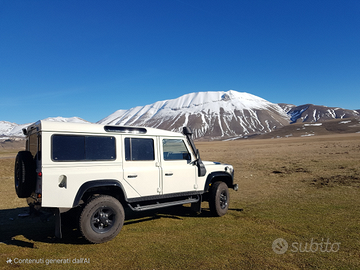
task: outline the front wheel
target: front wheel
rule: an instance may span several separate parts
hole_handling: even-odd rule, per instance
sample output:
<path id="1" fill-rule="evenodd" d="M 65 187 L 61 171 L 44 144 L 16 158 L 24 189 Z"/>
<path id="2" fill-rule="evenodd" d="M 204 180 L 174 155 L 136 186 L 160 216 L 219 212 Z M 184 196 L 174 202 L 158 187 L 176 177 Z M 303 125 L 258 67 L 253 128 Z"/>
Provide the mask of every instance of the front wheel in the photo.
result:
<path id="1" fill-rule="evenodd" d="M 90 242 L 95 243 L 103 243 L 111 240 L 117 236 L 123 226 L 125 217 L 124 210 L 121 204 L 118 200 L 111 196 L 102 195 L 97 197 L 93 197 L 86 205 L 83 210 L 80 216 L 79 225 L 81 231 L 83 236 Z"/>
<path id="2" fill-rule="evenodd" d="M 215 216 L 219 217 L 225 215 L 227 212 L 229 205 L 230 198 L 229 193 L 228 186 L 223 182 L 215 182 L 212 186 L 210 190 L 209 199 L 209 205 L 211 213 Z"/>

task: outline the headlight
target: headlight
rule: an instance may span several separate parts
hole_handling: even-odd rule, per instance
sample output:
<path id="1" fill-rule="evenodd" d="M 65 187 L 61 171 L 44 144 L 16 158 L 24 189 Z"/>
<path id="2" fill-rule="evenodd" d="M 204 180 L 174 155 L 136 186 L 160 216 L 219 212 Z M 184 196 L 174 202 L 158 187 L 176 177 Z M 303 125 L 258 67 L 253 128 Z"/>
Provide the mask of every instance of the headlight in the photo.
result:
<path id="1" fill-rule="evenodd" d="M 226 166 L 225 169 L 226 172 L 230 174 L 234 173 L 232 172 L 234 171 L 232 166 Z"/>

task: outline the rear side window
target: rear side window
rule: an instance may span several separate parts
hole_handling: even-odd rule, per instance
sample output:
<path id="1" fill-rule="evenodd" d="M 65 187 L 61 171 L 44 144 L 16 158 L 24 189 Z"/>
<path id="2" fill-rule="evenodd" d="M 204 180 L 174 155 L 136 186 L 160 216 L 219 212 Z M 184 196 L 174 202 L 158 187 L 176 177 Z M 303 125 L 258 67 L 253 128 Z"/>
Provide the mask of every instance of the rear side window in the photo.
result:
<path id="1" fill-rule="evenodd" d="M 148 161 L 155 160 L 154 146 L 154 142 L 153 139 L 143 138 L 125 138 L 125 160 L 128 161 Z"/>
<path id="2" fill-rule="evenodd" d="M 116 151 L 115 138 L 107 136 L 88 136 L 66 135 L 52 135 L 52 159 L 55 161 L 88 161 L 111 160 L 116 160 Z"/>
<path id="3" fill-rule="evenodd" d="M 28 146 L 27 148 L 31 153 L 34 159 L 41 160 L 41 135 L 37 133 L 33 133 L 35 134 L 30 135 L 27 141 Z"/>

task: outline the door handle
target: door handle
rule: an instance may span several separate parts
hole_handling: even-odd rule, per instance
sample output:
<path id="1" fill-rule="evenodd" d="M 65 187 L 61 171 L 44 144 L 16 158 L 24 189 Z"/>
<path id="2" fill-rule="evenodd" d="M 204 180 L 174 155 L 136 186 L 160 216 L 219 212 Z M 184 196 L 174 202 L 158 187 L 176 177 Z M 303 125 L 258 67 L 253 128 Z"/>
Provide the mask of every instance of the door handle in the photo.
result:
<path id="1" fill-rule="evenodd" d="M 129 175 L 126 177 L 131 178 L 136 178 L 138 176 L 135 174 L 133 175 Z"/>
<path id="2" fill-rule="evenodd" d="M 165 176 L 172 176 L 174 174 L 172 173 L 165 173 Z"/>

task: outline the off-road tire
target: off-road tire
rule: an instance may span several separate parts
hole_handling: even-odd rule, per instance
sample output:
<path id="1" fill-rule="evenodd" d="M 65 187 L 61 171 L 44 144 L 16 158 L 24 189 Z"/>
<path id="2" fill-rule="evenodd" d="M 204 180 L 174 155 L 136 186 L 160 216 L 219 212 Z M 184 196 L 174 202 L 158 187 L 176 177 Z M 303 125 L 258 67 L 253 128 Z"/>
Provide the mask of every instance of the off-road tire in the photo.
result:
<path id="1" fill-rule="evenodd" d="M 217 182 L 213 183 L 210 190 L 209 199 L 209 204 L 210 210 L 213 216 L 217 216 L 218 217 L 222 216 L 226 214 L 228 210 L 229 204 L 230 199 L 228 186 L 223 182 Z"/>
<path id="2" fill-rule="evenodd" d="M 125 215 L 123 207 L 119 201 L 111 196 L 105 195 L 101 195 L 96 197 L 92 197 L 83 209 L 80 216 L 79 223 L 80 230 L 85 239 L 92 243 L 98 244 L 99 243 L 103 243 L 111 240 L 117 236 L 121 229 L 124 223 Z"/>
<path id="3" fill-rule="evenodd" d="M 20 151 L 17 155 L 15 161 L 14 175 L 15 189 L 17 194 L 19 198 L 26 198 L 30 196 L 35 190 L 36 182 L 36 167 L 35 162 L 30 151 Z"/>

